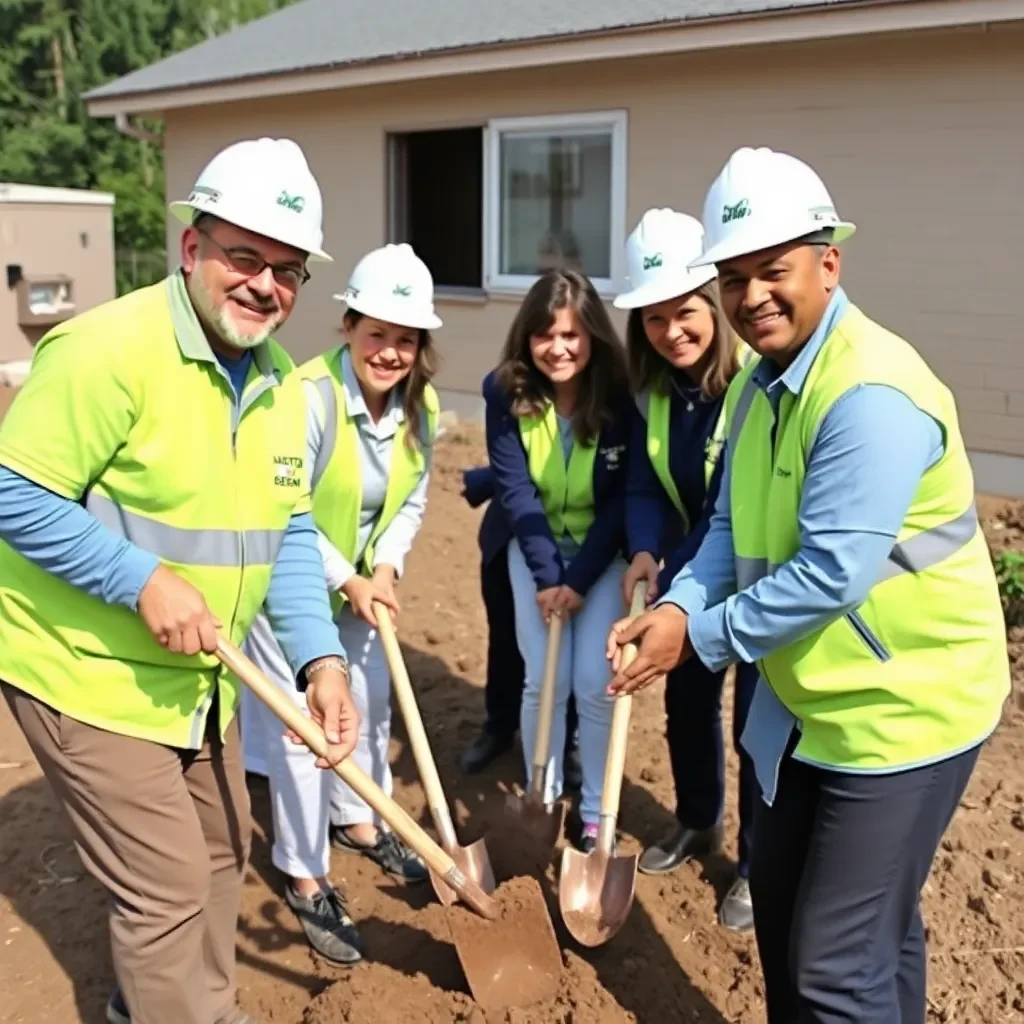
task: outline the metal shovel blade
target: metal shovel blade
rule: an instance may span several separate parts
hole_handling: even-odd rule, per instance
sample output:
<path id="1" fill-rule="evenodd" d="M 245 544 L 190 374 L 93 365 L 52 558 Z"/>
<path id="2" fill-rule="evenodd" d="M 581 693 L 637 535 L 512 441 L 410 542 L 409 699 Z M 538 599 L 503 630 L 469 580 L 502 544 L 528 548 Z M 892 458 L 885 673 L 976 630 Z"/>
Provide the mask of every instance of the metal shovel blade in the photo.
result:
<path id="1" fill-rule="evenodd" d="M 562 856 L 559 886 L 559 903 L 563 920 L 570 933 L 582 946 L 595 947 L 605 943 L 619 931 L 629 915 L 635 895 L 638 858 L 636 854 L 610 857 L 598 849 L 588 854 L 567 847 Z"/>
<path id="2" fill-rule="evenodd" d="M 538 852 L 549 858 L 563 833 L 567 808 L 564 801 L 558 800 L 551 804 L 544 803 L 542 794 L 531 792 L 524 793 L 517 788 L 517 792 L 506 794 L 505 811 L 515 819 L 525 839 L 538 847 Z"/>
<path id="3" fill-rule="evenodd" d="M 496 919 L 486 920 L 459 905 L 452 906 L 446 913 L 454 945 L 473 997 L 485 1014 L 499 1013 L 514 1008 L 554 999 L 558 992 L 563 966 L 561 954 L 540 884 L 533 878 L 521 877 L 505 881 L 494 896 L 498 911 Z"/>
<path id="4" fill-rule="evenodd" d="M 456 845 L 446 851 L 463 874 L 477 884 L 489 896 L 496 890 L 496 881 L 484 840 L 481 839 L 467 846 Z M 451 906 L 461 897 L 435 872 L 431 871 L 430 876 L 437 897 L 444 906 Z"/>

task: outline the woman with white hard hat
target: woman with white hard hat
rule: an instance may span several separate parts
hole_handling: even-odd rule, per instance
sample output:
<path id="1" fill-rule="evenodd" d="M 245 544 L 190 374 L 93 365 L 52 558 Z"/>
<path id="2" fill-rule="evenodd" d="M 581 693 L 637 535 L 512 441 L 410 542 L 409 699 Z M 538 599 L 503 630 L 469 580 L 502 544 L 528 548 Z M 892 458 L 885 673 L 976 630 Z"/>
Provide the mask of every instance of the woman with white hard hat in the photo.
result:
<path id="1" fill-rule="evenodd" d="M 700 546 L 719 490 L 725 423 L 726 390 L 750 352 L 734 335 L 723 316 L 714 266 L 689 270 L 689 263 L 701 253 L 704 232 L 699 221 L 674 209 L 648 209 L 626 243 L 629 290 L 615 297 L 614 306 L 629 311 L 626 338 L 637 413 L 631 437 L 626 504 L 627 544 L 631 563 L 622 583 L 627 596 L 639 579 L 647 580 L 649 602 L 653 601 Z M 716 853 L 721 847 L 726 772 L 720 707 L 725 671 L 712 672 L 693 660 L 670 674 L 666 694 L 667 736 L 676 794 L 675 825 L 671 832 L 646 849 L 638 864 L 643 873 L 663 875 L 689 859 Z M 738 744 L 758 674 L 749 664 L 736 673 L 732 739 L 740 760 L 738 804 L 739 852 L 737 875 L 719 910 L 719 921 L 731 930 L 745 931 L 754 926 L 747 880 L 757 788 L 753 768 Z"/>
<path id="2" fill-rule="evenodd" d="M 390 675 L 376 626 L 374 601 L 399 614 L 395 585 L 423 519 L 438 412 L 438 398 L 430 382 L 436 370 L 436 354 L 430 332 L 442 324 L 433 307 L 433 281 L 429 270 L 408 244 L 390 244 L 366 254 L 355 267 L 344 292 L 334 297 L 345 303 L 341 346 L 301 366 L 308 402 L 308 464 L 313 490 L 313 509 L 335 618 L 349 661 L 352 691 L 361 715 L 361 731 L 353 759 L 389 795 L 393 787 L 388 752 L 391 728 Z M 274 831 L 272 861 L 289 878 L 284 892 L 313 947 L 332 960 L 349 964 L 359 959 L 362 947 L 338 890 L 329 883 L 329 846 L 370 859 L 389 875 L 403 882 L 422 882 L 428 877 L 424 863 L 376 818 L 372 810 L 332 773 L 317 772 L 309 755 L 283 737 L 279 723 L 257 700 L 246 704 L 249 764 L 263 759 L 270 782 Z M 273 634 L 273 624 L 264 618 L 255 625 L 248 642 L 248 654 L 289 692 L 295 690 Z"/>
<path id="3" fill-rule="evenodd" d="M 692 658 L 716 670 L 738 662 L 757 664 L 759 677 L 742 740 L 754 764 L 764 799 L 757 804 L 750 882 L 769 1024 L 923 1024 L 927 1014 L 927 938 L 919 900 L 937 850 L 986 740 L 997 726 L 1010 685 L 1005 626 L 991 557 L 977 517 L 973 473 L 959 425 L 954 396 L 910 343 L 870 318 L 852 302 L 841 285 L 841 243 L 853 234 L 816 172 L 800 159 L 765 148 L 742 148 L 733 154 L 708 192 L 704 210 L 705 248 L 691 266 L 717 265 L 725 315 L 761 358 L 735 380 L 720 501 L 699 552 L 675 578 L 656 609 L 614 628 L 608 651 L 618 666 L 612 692 L 631 693 Z M 640 643 L 636 660 L 623 668 L 618 653 L 625 643 Z"/>

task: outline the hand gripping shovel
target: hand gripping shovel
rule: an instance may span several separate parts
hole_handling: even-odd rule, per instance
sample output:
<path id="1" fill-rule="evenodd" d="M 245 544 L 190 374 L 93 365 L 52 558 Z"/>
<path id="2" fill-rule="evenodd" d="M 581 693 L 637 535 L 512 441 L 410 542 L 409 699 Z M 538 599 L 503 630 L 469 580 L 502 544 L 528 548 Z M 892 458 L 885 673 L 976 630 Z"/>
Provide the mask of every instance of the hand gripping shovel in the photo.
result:
<path id="1" fill-rule="evenodd" d="M 632 696 L 626 695 L 615 698 L 602 790 L 599 831 L 595 848 L 589 855 L 568 847 L 562 854 L 559 885 L 559 903 L 564 923 L 573 937 L 584 946 L 595 947 L 609 940 L 619 931 L 627 918 L 634 900 L 638 855 L 614 856 L 613 849 L 630 721 Z M 642 614 L 645 608 L 646 583 L 640 580 L 634 588 L 630 613 L 632 618 Z M 629 665 L 638 654 L 635 645 L 627 644 L 622 653 L 622 665 Z"/>
<path id="2" fill-rule="evenodd" d="M 529 787 L 525 794 L 520 791 L 506 796 L 505 811 L 516 819 L 518 827 L 544 851 L 545 858 L 549 859 L 563 830 L 566 811 L 566 804 L 560 799 L 551 804 L 545 802 L 544 793 L 549 755 L 551 727 L 556 693 L 558 664 L 563 623 L 561 615 L 556 612 L 550 620 L 534 749 L 532 753 L 532 771 Z"/>
<path id="3" fill-rule="evenodd" d="M 446 908 L 444 913 L 459 915 L 457 919 L 448 918 L 452 938 L 473 998 L 486 1010 L 502 1010 L 552 996 L 557 989 L 562 967 L 561 957 L 542 894 L 538 889 L 534 900 L 524 899 L 521 905 L 504 906 L 460 870 L 449 854 L 439 847 L 419 825 L 387 795 L 349 758 L 332 769 L 401 837 L 474 913 L 456 907 Z M 305 714 L 237 648 L 219 636 L 217 657 L 318 756 L 324 756 L 327 745 L 322 730 Z"/>
<path id="4" fill-rule="evenodd" d="M 426 793 L 428 804 L 442 847 L 464 875 L 473 881 L 488 895 L 497 887 L 484 840 L 480 839 L 466 847 L 459 845 L 450 811 L 397 637 L 389 610 L 383 604 L 375 603 L 374 609 L 379 631 L 416 764 Z M 439 875 L 431 870 L 431 878 L 436 894 L 443 905 L 450 906 L 457 898 L 457 894 Z"/>
<path id="5" fill-rule="evenodd" d="M 495 901 L 474 881 L 465 876 L 447 853 L 435 844 L 417 823 L 389 797 L 349 758 L 332 769 L 359 796 L 422 858 L 432 872 L 436 872 L 475 911 L 487 919 L 495 919 L 499 913 Z M 218 641 L 218 658 L 232 672 L 295 733 L 299 736 L 315 755 L 324 756 L 327 744 L 321 729 L 306 715 L 243 653 L 221 636 Z"/>

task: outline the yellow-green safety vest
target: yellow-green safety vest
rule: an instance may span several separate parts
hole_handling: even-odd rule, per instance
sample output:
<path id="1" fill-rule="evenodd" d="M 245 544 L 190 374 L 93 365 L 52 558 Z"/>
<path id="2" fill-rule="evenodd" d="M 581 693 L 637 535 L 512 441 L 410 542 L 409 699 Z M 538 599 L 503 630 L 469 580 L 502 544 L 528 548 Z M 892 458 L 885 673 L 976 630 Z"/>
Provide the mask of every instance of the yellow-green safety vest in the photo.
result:
<path id="1" fill-rule="evenodd" d="M 429 383 L 424 390 L 422 417 L 419 431 L 420 443 L 411 448 L 406 440 L 409 424 L 402 421 L 394 437 L 385 501 L 361 557 L 356 565 L 362 490 L 362 479 L 358 429 L 355 419 L 347 413 L 342 366 L 343 346 L 328 354 L 316 357 L 299 367 L 299 375 L 315 385 L 324 415 L 323 440 L 312 469 L 312 511 L 316 525 L 345 558 L 364 576 L 372 575 L 375 544 L 420 482 L 426 469 L 423 446 L 432 447 L 436 435 L 439 412 L 439 400 L 435 389 Z M 343 594 L 331 592 L 332 611 L 336 614 L 346 601 Z"/>
<path id="2" fill-rule="evenodd" d="M 682 519 L 685 533 L 689 533 L 692 526 L 671 472 L 669 455 L 670 435 L 671 384 L 664 378 L 637 395 L 636 404 L 647 425 L 646 442 L 647 453 L 652 466 L 666 493 Z M 705 445 L 704 469 L 705 487 L 709 486 L 722 452 L 726 434 L 726 422 L 739 393 L 728 389 L 711 435 Z M 740 342 L 737 348 L 741 367 L 760 358 L 745 344 Z"/>
<path id="3" fill-rule="evenodd" d="M 84 505 L 105 527 L 151 553 L 199 590 L 231 641 L 241 644 L 267 595 L 271 570 L 293 513 L 308 510 L 304 402 L 300 381 L 288 354 L 272 340 L 256 350 L 237 413 L 232 385 L 214 357 L 189 309 L 198 338 L 177 336 L 170 306 L 188 302 L 180 274 L 90 310 L 53 329 L 38 343 L 37 357 L 55 338 L 72 335 L 83 361 L 96 346 L 118 348 L 136 416 L 123 444 L 84 495 Z M 176 655 L 159 646 L 135 611 L 108 604 L 50 574 L 0 542 L 0 677 L 73 718 L 106 730 L 182 748 L 200 748 L 214 695 L 219 691 L 219 725 L 222 735 L 237 709 L 239 684 L 212 655 Z"/>
<path id="4" fill-rule="evenodd" d="M 809 452 L 823 418 L 841 396 L 859 384 L 883 384 L 901 391 L 944 427 L 945 452 L 923 475 L 886 564 L 864 603 L 855 611 L 763 658 L 758 667 L 777 697 L 803 725 L 795 756 L 813 763 L 850 770 L 889 770 L 914 766 L 965 749 L 984 738 L 997 723 L 1010 685 L 1004 622 L 992 564 L 976 513 L 972 472 L 960 431 L 953 397 L 909 343 L 885 330 L 852 305 L 827 336 L 798 396 L 784 390 L 779 408 L 774 453 L 770 446 L 775 413 L 747 366 L 730 386 L 737 392 L 728 428 L 731 468 L 730 504 L 738 590 L 746 588 L 796 555 L 800 547 L 799 508 Z"/>
<path id="5" fill-rule="evenodd" d="M 561 538 L 567 532 L 577 544 L 582 545 L 595 518 L 595 503 L 593 491 L 593 475 L 598 446 L 598 437 L 587 445 L 574 439 L 568 461 L 566 461 L 554 403 L 549 402 L 543 415 L 519 418 L 519 431 L 527 456 L 529 473 L 539 492 L 548 523 L 555 538 Z"/>

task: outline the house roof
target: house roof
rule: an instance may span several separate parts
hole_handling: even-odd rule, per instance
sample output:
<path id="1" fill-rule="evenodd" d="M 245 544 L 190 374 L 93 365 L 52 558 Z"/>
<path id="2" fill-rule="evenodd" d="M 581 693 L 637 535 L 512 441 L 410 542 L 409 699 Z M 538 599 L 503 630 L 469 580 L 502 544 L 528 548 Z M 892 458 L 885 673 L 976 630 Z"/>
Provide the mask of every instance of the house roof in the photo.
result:
<path id="1" fill-rule="evenodd" d="M 112 206 L 115 202 L 115 197 L 112 193 L 79 189 L 0 182 L 0 205 L 9 204 L 107 205 Z"/>
<path id="2" fill-rule="evenodd" d="M 591 35 L 605 32 L 658 27 L 719 19 L 783 13 L 865 3 L 871 0 L 435 0 L 371 0 L 305 0 L 89 91 L 86 100 L 105 100 L 168 90 L 187 89 L 248 78 L 339 68 L 469 50 Z"/>

